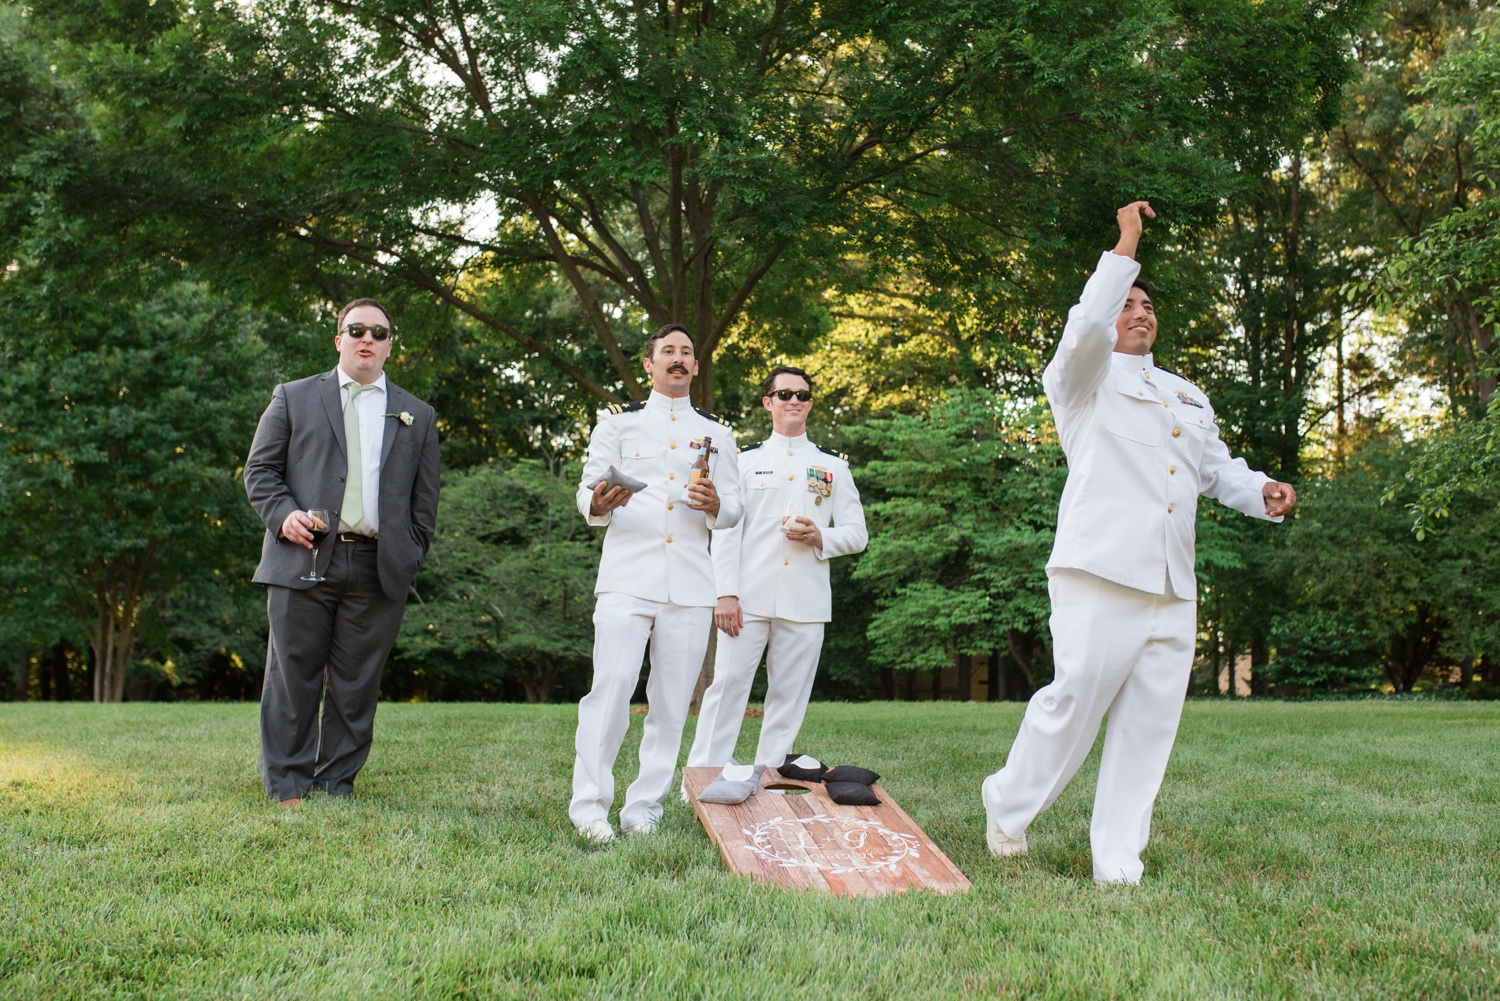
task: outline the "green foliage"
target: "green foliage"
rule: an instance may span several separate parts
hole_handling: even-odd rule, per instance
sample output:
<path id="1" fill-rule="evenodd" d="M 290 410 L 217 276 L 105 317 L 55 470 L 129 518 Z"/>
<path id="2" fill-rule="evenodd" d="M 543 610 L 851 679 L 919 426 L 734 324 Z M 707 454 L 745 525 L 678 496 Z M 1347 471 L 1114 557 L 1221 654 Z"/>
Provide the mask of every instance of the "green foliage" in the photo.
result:
<path id="1" fill-rule="evenodd" d="M 53 281 L 42 291 L 29 284 L 57 277 L 40 268 L 20 268 L 0 288 L 0 309 L 9 311 L 0 346 L 0 502 L 8 515 L 0 524 L 0 542 L 7 578 L 58 595 L 61 604 L 87 631 L 95 652 L 96 698 L 119 701 L 138 630 L 146 627 L 161 600 L 190 581 L 206 581 L 253 550 L 260 526 L 246 505 L 238 473 L 254 422 L 274 381 L 251 315 L 194 285 L 125 284 L 125 300 L 69 289 L 65 281 Z M 74 293 L 48 317 L 27 305 L 33 295 L 63 296 Z"/>
<path id="2" fill-rule="evenodd" d="M 462 311 L 571 390 L 607 399 L 643 393 L 631 355 L 645 328 L 670 319 L 689 323 L 707 364 L 731 336 L 754 333 L 799 354 L 823 328 L 822 297 L 829 288 L 861 290 L 918 277 L 928 306 L 1035 323 L 1038 295 L 1086 266 L 1101 220 L 1126 199 L 1148 195 L 1183 232 L 1212 222 L 1239 186 L 1236 164 L 1273 160 L 1303 132 L 1331 124 L 1348 70 L 1347 40 L 1365 2 L 1195 3 L 1165 0 L 1102 0 L 1081 17 L 1071 1 L 1032 4 L 688 3 L 664 9 L 608 3 L 546 4 L 464 0 L 437 7 L 392 0 L 275 3 L 173 5 L 132 23 L 80 16 L 87 4 L 38 5 L 30 14 L 37 31 L 62 37 L 48 52 L 91 101 L 75 140 L 85 154 L 63 188 L 71 203 L 99 210 L 142 241 L 256 289 L 264 302 L 307 304 L 373 284 Z M 495 291 L 554 283 L 575 303 L 566 330 L 551 329 Z M 696 392 L 710 405 L 717 379 L 708 363 Z M 418 349 L 431 329 L 407 326 Z M 740 354 L 738 364 L 759 369 L 763 359 Z"/>
<path id="3" fill-rule="evenodd" d="M 512 467 L 486 465 L 446 477 L 440 500 L 438 530 L 428 561 L 414 584 L 416 600 L 408 605 L 395 659 L 382 690 L 387 697 L 497 697 L 511 687 L 520 689 L 528 702 L 550 702 L 559 686 L 568 695 L 586 687 L 593 642 L 592 615 L 602 533 L 589 528 L 578 513 L 574 497 L 580 469 L 571 463 L 551 470 L 536 460 L 525 460 Z"/>
<path id="4" fill-rule="evenodd" d="M 950 665 L 950 655 L 1008 651 L 1013 632 L 1042 638 L 1048 611 L 1045 562 L 1050 550 L 1065 471 L 1046 406 L 1035 401 L 1012 401 L 981 390 L 959 391 L 924 415 L 873 420 L 851 434 L 884 457 L 865 464 L 860 478 L 886 498 L 867 507 L 873 537 L 854 575 L 876 589 L 877 607 L 868 628 L 871 660 L 880 665 L 899 670 L 938 670 Z"/>
<path id="5" fill-rule="evenodd" d="M 1262 675 L 1271 685 L 1292 687 L 1299 690 L 1326 691 L 1370 690 L 1381 677 L 1378 665 L 1379 655 L 1374 638 L 1367 630 L 1317 608 L 1274 617 L 1271 624 L 1271 636 L 1277 650 L 1277 658 L 1262 670 Z"/>
<path id="6" fill-rule="evenodd" d="M 1304 678 L 1318 669 L 1309 662 L 1323 655 L 1327 686 L 1360 685 L 1361 668 L 1372 658 L 1391 687 L 1402 692 L 1435 680 L 1424 671 L 1435 666 L 1446 672 L 1456 667 L 1465 686 L 1474 667 L 1500 658 L 1495 621 L 1500 609 L 1492 582 L 1500 573 L 1500 531 L 1483 512 L 1494 503 L 1494 495 L 1474 499 L 1447 532 L 1424 541 L 1414 538 L 1401 506 L 1381 501 L 1404 481 L 1411 458 L 1411 448 L 1378 439 L 1352 456 L 1338 474 L 1307 486 L 1299 512 L 1274 563 L 1277 576 L 1289 584 L 1296 608 L 1280 620 L 1279 632 L 1293 659 L 1283 682 L 1300 685 L 1316 684 Z"/>

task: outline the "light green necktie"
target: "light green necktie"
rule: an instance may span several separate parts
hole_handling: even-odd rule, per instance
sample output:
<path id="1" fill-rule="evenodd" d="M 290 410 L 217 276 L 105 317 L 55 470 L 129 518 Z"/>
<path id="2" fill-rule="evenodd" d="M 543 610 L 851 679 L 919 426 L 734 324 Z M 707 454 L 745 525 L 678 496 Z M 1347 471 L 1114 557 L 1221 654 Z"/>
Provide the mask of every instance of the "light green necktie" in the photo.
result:
<path id="1" fill-rule="evenodd" d="M 352 382 L 347 385 L 348 399 L 343 413 L 348 461 L 348 467 L 340 517 L 343 522 L 352 528 L 363 520 L 362 472 L 362 454 L 359 417 L 355 403 L 356 399 L 362 392 L 375 388 Z"/>

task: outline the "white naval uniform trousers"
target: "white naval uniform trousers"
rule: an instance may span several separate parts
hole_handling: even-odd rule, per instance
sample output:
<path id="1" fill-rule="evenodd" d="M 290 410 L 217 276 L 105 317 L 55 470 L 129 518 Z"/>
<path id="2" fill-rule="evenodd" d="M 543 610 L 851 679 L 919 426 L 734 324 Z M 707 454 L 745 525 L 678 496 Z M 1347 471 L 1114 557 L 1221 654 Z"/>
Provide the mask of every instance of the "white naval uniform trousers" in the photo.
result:
<path id="1" fill-rule="evenodd" d="M 1250 516 L 1266 519 L 1262 487 L 1271 480 L 1227 453 L 1205 393 L 1187 381 L 1154 366 L 1153 357 L 1115 354 L 1115 323 L 1140 266 L 1130 259 L 1105 252 L 1067 322 L 1059 348 L 1042 376 L 1069 467 L 1049 569 L 1055 679 L 1033 696 L 989 804 L 1007 837 L 1020 838 L 1037 815 L 1055 800 L 1087 756 L 1106 712 L 1109 717 L 1091 827 L 1094 878 L 1102 882 L 1138 883 L 1143 872 L 1140 856 L 1148 840 L 1152 809 L 1175 739 L 1196 642 L 1195 523 L 1197 496 L 1208 495 Z"/>
<path id="2" fill-rule="evenodd" d="M 613 766 L 629 726 L 629 700 L 638 683 L 644 655 L 649 645 L 651 669 L 647 684 L 649 708 L 639 753 L 639 775 L 627 790 L 619 822 L 626 827 L 654 823 L 662 814 L 661 802 L 671 787 L 692 692 L 706 652 L 716 599 L 709 543 L 712 528 L 737 524 L 743 509 L 734 436 L 727 424 L 693 409 L 687 399 L 676 399 L 654 392 L 646 402 L 603 411 L 593 434 L 577 496 L 579 509 L 591 525 L 608 525 L 596 587 L 594 675 L 590 692 L 580 701 L 570 818 L 576 827 L 607 818 L 614 799 Z M 721 497 L 717 519 L 690 507 L 681 499 L 696 453 L 694 443 L 711 436 L 710 476 Z M 624 506 L 597 518 L 589 514 L 593 484 L 612 466 L 648 485 Z"/>
<path id="3" fill-rule="evenodd" d="M 792 438 L 773 433 L 764 443 L 744 449 L 739 458 L 747 509 L 739 526 L 714 529 L 712 549 L 718 596 L 737 596 L 745 619 L 738 637 L 718 631 L 713 683 L 704 695 L 688 766 L 723 766 L 734 753 L 753 681 L 763 653 L 767 654 L 768 687 L 755 763 L 781 764 L 800 731 L 817 670 L 826 622 L 831 616 L 830 559 L 864 550 L 868 538 L 862 506 L 845 457 L 813 446 L 803 434 Z M 821 550 L 784 538 L 781 524 L 790 502 L 796 514 L 810 518 L 823 535 Z"/>

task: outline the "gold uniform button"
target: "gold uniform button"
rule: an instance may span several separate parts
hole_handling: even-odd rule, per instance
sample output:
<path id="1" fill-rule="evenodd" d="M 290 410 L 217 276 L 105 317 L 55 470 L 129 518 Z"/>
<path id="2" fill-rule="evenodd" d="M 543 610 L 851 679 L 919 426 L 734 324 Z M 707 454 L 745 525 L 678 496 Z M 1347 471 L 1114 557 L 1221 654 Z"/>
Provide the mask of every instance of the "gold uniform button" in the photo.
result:
<path id="1" fill-rule="evenodd" d="M 822 496 L 815 496 L 815 506 L 820 506 L 822 502 Z"/>
<path id="2" fill-rule="evenodd" d="M 676 446 L 677 447 L 675 442 L 671 442 L 673 443 L 669 443 L 669 448 L 675 450 Z"/>
<path id="3" fill-rule="evenodd" d="M 671 543 L 673 541 L 672 536 L 668 535 L 665 540 L 667 543 Z"/>
<path id="4" fill-rule="evenodd" d="M 641 452 L 637 451 L 634 453 L 635 457 L 639 457 Z"/>
<path id="5" fill-rule="evenodd" d="M 1144 397 L 1144 391 L 1138 391 L 1138 395 Z"/>
<path id="6" fill-rule="evenodd" d="M 787 453 L 789 457 L 794 456 L 794 451 L 789 449 Z"/>
<path id="7" fill-rule="evenodd" d="M 787 477 L 788 481 L 792 481 L 795 477 L 791 474 L 790 473 Z"/>
<path id="8" fill-rule="evenodd" d="M 1145 379 L 1150 380 L 1151 377 L 1148 371 L 1147 373 L 1143 373 Z"/>
<path id="9" fill-rule="evenodd" d="M 678 420 L 674 413 L 669 415 L 670 420 L 674 421 Z"/>
<path id="10" fill-rule="evenodd" d="M 783 561 L 783 565 L 789 565 L 789 560 L 784 558 Z"/>
<path id="11" fill-rule="evenodd" d="M 1174 428 L 1172 432 L 1172 437 L 1176 438 L 1181 436 L 1181 428 Z"/>
<path id="12" fill-rule="evenodd" d="M 1168 508 L 1168 513 L 1172 513 L 1174 509 L 1174 505 L 1169 503 Z"/>
<path id="13" fill-rule="evenodd" d="M 1170 467 L 1169 468 L 1169 474 L 1171 474 L 1175 475 L 1175 465 Z M 670 509 L 670 504 L 669 507 Z"/>
<path id="14" fill-rule="evenodd" d="M 675 474 L 669 474 L 669 480 L 675 480 Z"/>
<path id="15" fill-rule="evenodd" d="M 1167 401 L 1162 401 L 1162 405 L 1165 407 L 1169 407 L 1169 405 Z"/>
<path id="16" fill-rule="evenodd" d="M 670 511 L 674 509 L 674 507 L 673 503 L 669 502 L 666 508 Z"/>

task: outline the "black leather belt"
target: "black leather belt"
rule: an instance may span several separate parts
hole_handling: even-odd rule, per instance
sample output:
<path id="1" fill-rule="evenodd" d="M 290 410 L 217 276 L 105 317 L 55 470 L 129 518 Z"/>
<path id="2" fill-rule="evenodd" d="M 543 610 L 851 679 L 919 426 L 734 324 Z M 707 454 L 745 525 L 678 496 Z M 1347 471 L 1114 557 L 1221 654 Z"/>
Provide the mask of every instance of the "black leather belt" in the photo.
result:
<path id="1" fill-rule="evenodd" d="M 377 537 L 373 537 L 353 533 L 341 532 L 338 535 L 338 541 L 344 542 L 368 544 L 373 545 L 377 543 Z"/>

